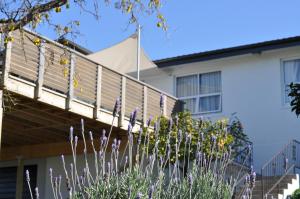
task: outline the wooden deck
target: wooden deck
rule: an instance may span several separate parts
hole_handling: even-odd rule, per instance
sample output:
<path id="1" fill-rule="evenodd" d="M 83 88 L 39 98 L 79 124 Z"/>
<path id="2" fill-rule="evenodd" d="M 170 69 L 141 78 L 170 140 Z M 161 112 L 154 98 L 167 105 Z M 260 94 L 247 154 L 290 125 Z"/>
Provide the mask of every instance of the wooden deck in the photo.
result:
<path id="1" fill-rule="evenodd" d="M 108 128 L 112 121 L 112 111 L 116 99 L 119 98 L 121 102 L 121 113 L 114 122 L 114 136 L 121 136 L 127 128 L 130 113 L 138 107 L 138 126 L 142 125 L 150 116 L 157 116 L 162 114 L 168 117 L 177 109 L 177 98 L 167 94 L 151 86 L 94 62 L 77 52 L 46 38 L 27 32 L 22 35 L 17 31 L 12 33 L 14 41 L 7 44 L 0 62 L 2 74 L 2 89 L 0 94 L 8 95 L 16 104 L 6 111 L 1 110 L 2 134 L 0 138 L 1 147 L 0 160 L 13 159 L 20 155 L 26 158 L 40 157 L 35 151 L 44 150 L 43 156 L 56 155 L 57 151 L 50 147 L 63 145 L 67 140 L 69 125 L 80 125 L 80 118 L 84 118 L 86 122 L 86 131 L 91 130 L 99 135 L 102 128 Z M 159 102 L 161 94 L 165 99 L 164 109 L 161 113 Z M 33 43 L 38 39 L 42 42 L 39 46 Z M 33 155 L 34 150 L 36 155 Z"/>

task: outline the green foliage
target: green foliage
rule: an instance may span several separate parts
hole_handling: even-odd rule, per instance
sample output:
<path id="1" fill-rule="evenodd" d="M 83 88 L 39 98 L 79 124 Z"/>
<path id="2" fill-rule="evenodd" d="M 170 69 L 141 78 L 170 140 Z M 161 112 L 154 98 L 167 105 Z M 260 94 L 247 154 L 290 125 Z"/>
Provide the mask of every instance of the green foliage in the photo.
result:
<path id="1" fill-rule="evenodd" d="M 288 96 L 290 96 L 292 99 L 290 103 L 290 104 L 292 108 L 292 112 L 296 112 L 295 113 L 297 116 L 297 118 L 300 114 L 300 84 L 296 84 L 292 83 L 288 86 L 290 87 L 290 92 Z"/>
<path id="2" fill-rule="evenodd" d="M 292 195 L 291 199 L 300 199 L 300 189 L 297 189 L 297 191 L 296 189 Z"/>
<path id="3" fill-rule="evenodd" d="M 149 138 L 149 144 L 146 149 L 142 148 L 141 149 L 151 153 L 153 152 L 155 145 L 158 141 L 157 147 L 160 156 L 166 153 L 169 143 L 171 148 L 171 153 L 170 160 L 172 164 L 175 160 L 176 152 L 176 145 L 179 146 L 178 156 L 179 160 L 183 160 L 186 152 L 190 155 L 190 160 L 195 159 L 195 152 L 197 151 L 197 147 L 201 147 L 201 150 L 206 154 L 210 155 L 212 152 L 212 139 L 216 139 L 216 148 L 219 150 L 214 150 L 214 155 L 221 155 L 226 152 L 227 152 L 230 147 L 233 151 L 238 147 L 242 145 L 242 141 L 248 141 L 248 137 L 243 133 L 243 129 L 240 121 L 236 120 L 229 124 L 229 120 L 224 118 L 215 122 L 208 120 L 199 120 L 193 119 L 190 112 L 182 112 L 173 117 L 172 121 L 162 116 L 155 119 L 152 123 L 152 125 L 156 125 L 158 129 L 158 134 L 153 130 L 148 130 L 148 128 L 144 128 L 142 136 L 142 142 L 146 142 Z M 187 143 L 188 139 L 192 139 L 190 143 Z M 170 121 L 172 125 L 170 126 Z"/>
<path id="4" fill-rule="evenodd" d="M 232 160 L 231 155 L 231 146 L 235 138 L 227 131 L 229 126 L 227 118 L 214 122 L 203 120 L 194 120 L 189 112 L 180 113 L 170 120 L 162 116 L 158 117 L 152 122 L 147 122 L 147 126 L 136 133 L 131 132 L 136 122 L 137 109 L 131 115 L 127 133 L 128 138 L 124 152 L 120 150 L 120 140 L 109 141 L 112 130 L 107 134 L 105 130 L 100 138 L 100 147 L 96 147 L 92 133 L 90 131 L 90 141 L 94 154 L 94 163 L 89 165 L 85 136 L 84 123 L 82 119 L 81 133 L 84 143 L 83 155 L 85 163 L 83 172 L 78 170 L 77 163 L 77 155 L 78 137 L 74 135 L 73 128 L 70 128 L 70 141 L 73 159 L 69 170 L 62 155 L 62 163 L 65 174 L 59 177 L 53 176 L 53 170 L 49 170 L 54 199 L 62 198 L 62 195 L 68 195 L 68 199 L 79 199 L 83 198 L 98 199 L 178 199 L 184 198 L 211 199 L 221 198 L 226 199 L 231 199 L 237 182 L 241 180 L 237 177 L 241 175 L 237 172 L 236 176 L 231 176 L 229 181 L 226 171 Z M 255 173 L 251 173 L 252 177 L 248 177 L 248 181 L 245 185 L 247 189 L 252 190 L 255 180 Z M 120 106 L 117 100 L 113 113 L 114 120 L 116 117 Z M 107 147 L 111 142 L 111 153 L 106 153 Z M 67 190 L 60 189 L 65 182 Z M 29 172 L 26 178 L 29 185 L 30 179 Z M 241 129 L 236 126 L 236 130 Z M 120 153 L 124 153 L 121 158 Z M 124 154 L 126 158 L 123 160 Z M 66 194 L 62 194 L 64 190 Z"/>

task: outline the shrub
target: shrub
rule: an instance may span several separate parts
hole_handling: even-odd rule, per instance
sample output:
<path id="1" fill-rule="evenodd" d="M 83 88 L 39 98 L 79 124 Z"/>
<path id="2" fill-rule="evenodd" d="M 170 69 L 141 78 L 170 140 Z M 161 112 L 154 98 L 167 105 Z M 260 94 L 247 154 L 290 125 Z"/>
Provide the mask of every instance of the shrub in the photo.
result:
<path id="1" fill-rule="evenodd" d="M 291 199 L 300 199 L 300 189 L 297 189 L 297 191 L 296 189 L 292 195 Z"/>
<path id="2" fill-rule="evenodd" d="M 107 134 L 104 130 L 100 140 L 100 148 L 95 148 L 93 134 L 89 132 L 91 145 L 94 153 L 94 166 L 89 165 L 87 158 L 87 148 L 83 119 L 81 126 L 81 134 L 84 144 L 83 154 L 85 161 L 83 172 L 77 170 L 77 153 L 78 137 L 74 136 L 73 127 L 70 128 L 70 144 L 73 156 L 73 161 L 68 167 L 62 155 L 62 165 L 65 171 L 64 176 L 54 177 L 52 169 L 49 170 L 54 199 L 62 199 L 62 181 L 65 181 L 69 198 L 114 199 L 139 199 L 144 198 L 153 199 L 186 198 L 213 199 L 218 198 L 231 199 L 236 185 L 241 175 L 234 179 L 226 176 L 226 168 L 232 161 L 231 157 L 232 153 L 231 145 L 234 141 L 233 137 L 228 131 L 229 127 L 228 120 L 219 120 L 214 123 L 210 121 L 192 119 L 191 114 L 186 112 L 175 115 L 173 119 L 168 119 L 162 116 L 147 121 L 145 127 L 138 132 L 132 132 L 132 128 L 136 125 L 137 109 L 131 113 L 127 134 L 128 140 L 124 151 L 120 151 L 120 140 L 115 139 L 111 140 L 112 126 Z M 246 176 L 245 198 L 251 198 L 251 191 L 254 187 L 255 177 L 255 171 Z M 120 103 L 117 99 L 112 116 L 116 118 L 119 111 Z M 108 162 L 106 157 L 109 142 L 111 145 L 111 152 Z M 38 196 L 37 188 L 34 194 Z M 27 183 L 30 179 L 28 172 Z M 91 169 L 95 170 L 94 174 Z"/>

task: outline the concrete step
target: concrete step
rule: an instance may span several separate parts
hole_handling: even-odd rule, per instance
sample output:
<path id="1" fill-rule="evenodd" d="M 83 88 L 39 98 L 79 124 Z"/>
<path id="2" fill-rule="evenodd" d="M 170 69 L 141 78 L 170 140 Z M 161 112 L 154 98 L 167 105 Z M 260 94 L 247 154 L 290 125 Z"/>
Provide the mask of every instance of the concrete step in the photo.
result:
<path id="1" fill-rule="evenodd" d="M 279 194 L 283 194 L 284 189 L 288 188 L 288 184 L 291 183 L 292 183 L 292 179 L 296 179 L 296 175 L 286 175 L 280 182 L 270 193 L 270 194 L 268 197 L 268 199 L 272 199 L 272 195 L 273 197 L 273 199 L 277 199 L 278 195 Z M 252 198 L 255 199 L 262 199 L 262 188 L 261 177 L 259 177 L 255 184 L 255 186 L 253 189 L 252 194 Z M 269 190 L 275 183 L 277 183 L 281 176 L 272 176 L 268 177 L 264 177 L 265 180 L 266 178 L 268 185 Z M 244 187 L 240 187 L 237 191 L 238 194 L 235 196 L 239 196 L 242 194 L 240 194 L 243 188 Z M 264 184 L 265 187 L 263 188 L 266 188 L 266 184 Z M 265 183 L 267 182 L 265 181 L 264 181 Z M 237 199 L 239 198 L 237 197 L 236 197 Z"/>

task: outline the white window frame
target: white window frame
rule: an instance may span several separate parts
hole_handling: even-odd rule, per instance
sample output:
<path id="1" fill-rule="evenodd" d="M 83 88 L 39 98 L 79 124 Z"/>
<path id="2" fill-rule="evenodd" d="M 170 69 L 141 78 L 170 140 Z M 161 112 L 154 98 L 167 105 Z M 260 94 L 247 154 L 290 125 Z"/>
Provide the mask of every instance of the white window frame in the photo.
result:
<path id="1" fill-rule="evenodd" d="M 192 115 L 208 114 L 213 113 L 217 113 L 222 112 L 222 71 L 220 70 L 216 70 L 218 71 L 211 71 L 200 73 L 195 73 L 182 75 L 178 75 L 174 76 L 174 93 L 176 97 L 177 95 L 177 78 L 190 76 L 195 75 L 197 75 L 198 89 L 198 93 L 200 93 L 199 78 L 199 76 L 205 74 L 209 73 L 220 72 L 220 81 L 221 83 L 220 88 L 220 92 L 204 94 L 200 94 L 191 96 L 181 97 L 177 97 L 179 100 L 192 99 L 196 98 L 196 107 L 195 105 L 196 112 L 191 112 Z M 205 97 L 209 97 L 211 96 L 220 96 L 220 101 L 219 108 L 218 110 L 208 111 L 199 111 L 199 99 Z"/>
<path id="2" fill-rule="evenodd" d="M 286 95 L 285 97 L 286 89 L 285 91 L 286 87 L 285 81 L 284 66 L 284 62 L 288 61 L 299 60 L 300 58 L 300 54 L 299 56 L 295 56 L 287 58 L 284 58 L 280 59 L 280 65 L 281 81 L 281 91 L 282 103 L 283 107 L 289 108 L 290 106 L 290 102 L 286 102 L 285 99 Z M 296 83 L 300 84 L 300 82 L 293 82 Z"/>

